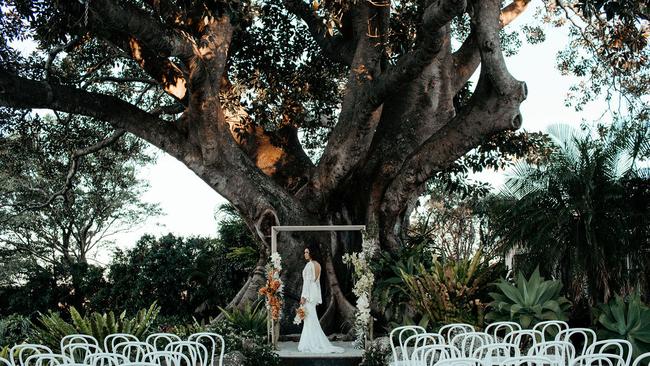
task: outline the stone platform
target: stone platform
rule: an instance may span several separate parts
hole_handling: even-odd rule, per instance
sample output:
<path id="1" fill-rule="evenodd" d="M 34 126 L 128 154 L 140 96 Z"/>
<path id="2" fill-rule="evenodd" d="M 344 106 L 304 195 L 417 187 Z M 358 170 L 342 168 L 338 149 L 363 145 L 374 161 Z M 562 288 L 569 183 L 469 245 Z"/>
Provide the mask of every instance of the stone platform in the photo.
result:
<path id="1" fill-rule="evenodd" d="M 362 358 L 363 350 L 353 348 L 353 342 L 348 342 L 336 341 L 331 344 L 345 349 L 345 353 L 319 354 L 310 354 L 298 352 L 297 348 L 298 342 L 287 341 L 278 343 L 278 350 L 276 352 L 282 360 L 282 366 L 358 366 Z"/>

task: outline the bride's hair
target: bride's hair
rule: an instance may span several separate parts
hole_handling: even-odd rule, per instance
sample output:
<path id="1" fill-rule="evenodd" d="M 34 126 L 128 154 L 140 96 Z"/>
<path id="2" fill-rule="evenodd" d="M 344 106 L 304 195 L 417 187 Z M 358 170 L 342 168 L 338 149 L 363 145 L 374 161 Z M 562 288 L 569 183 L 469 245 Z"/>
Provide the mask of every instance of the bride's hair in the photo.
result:
<path id="1" fill-rule="evenodd" d="M 309 249 L 310 258 L 320 263 L 321 257 L 320 253 L 321 255 L 320 249 L 318 245 L 313 243 L 311 243 L 306 245 L 306 248 Z"/>

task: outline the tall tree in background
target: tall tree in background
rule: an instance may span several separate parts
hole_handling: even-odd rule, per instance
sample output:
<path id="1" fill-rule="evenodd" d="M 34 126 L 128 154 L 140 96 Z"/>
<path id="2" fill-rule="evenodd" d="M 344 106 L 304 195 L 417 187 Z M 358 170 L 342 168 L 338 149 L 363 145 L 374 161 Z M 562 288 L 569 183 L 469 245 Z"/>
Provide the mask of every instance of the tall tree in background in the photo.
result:
<path id="1" fill-rule="evenodd" d="M 261 257 L 254 275 L 236 296 L 232 305 L 244 304 L 257 296 L 269 247 L 270 225 L 367 224 L 384 250 L 396 251 L 401 243 L 404 225 L 426 181 L 493 135 L 518 128 L 522 121 L 519 108 L 527 93 L 525 84 L 513 78 L 505 65 L 500 30 L 525 10 L 529 0 L 516 0 L 502 8 L 499 0 L 379 1 L 315 1 L 310 5 L 299 0 L 271 1 L 112 0 L 24 2 L 4 0 L 7 15 L 1 24 L 6 37 L 1 45 L 0 104 L 14 109 L 45 108 L 94 117 L 142 138 L 180 160 L 235 207 L 260 239 Z M 339 280 L 335 273 L 341 252 L 359 247 L 354 237 L 343 236 L 325 246 L 325 325 L 341 318 L 350 320 L 355 310 L 343 292 L 350 279 Z M 288 298 L 298 300 L 303 239 L 287 235 L 279 249 L 289 270 L 285 275 Z M 37 40 L 41 52 L 26 60 L 6 42 L 27 37 Z M 470 98 L 459 104 L 457 96 L 480 65 L 480 75 Z M 315 164 L 309 159 L 305 148 L 327 144 Z M 456 37 L 462 46 L 452 49 L 452 38 Z"/>
<path id="2" fill-rule="evenodd" d="M 520 266 L 532 271 L 537 265 L 545 272 L 563 279 L 572 301 L 592 306 L 598 302 L 606 302 L 616 293 L 629 293 L 632 287 L 650 289 L 642 275 L 649 272 L 648 264 L 650 241 L 649 223 L 650 213 L 650 175 L 646 163 L 650 155 L 650 129 L 647 125 L 617 126 L 601 129 L 597 136 L 562 125 L 554 125 L 548 131 L 553 140 L 554 148 L 548 158 L 535 165 L 522 162 L 515 165 L 506 181 L 503 191 L 495 200 L 490 217 L 495 232 L 505 247 L 519 251 Z"/>
<path id="3" fill-rule="evenodd" d="M 0 215 L 0 254 L 2 258 L 3 279 L 11 284 L 21 282 L 38 267 L 75 274 L 69 270 L 76 265 L 96 264 L 95 257 L 99 249 L 110 244 L 112 235 L 141 224 L 143 220 L 158 212 L 157 205 L 142 202 L 140 196 L 147 186 L 137 179 L 136 168 L 152 161 L 152 157 L 144 153 L 145 145 L 141 140 L 124 136 L 124 131 L 112 132 L 112 128 L 85 117 L 70 116 L 65 122 L 41 121 L 38 116 L 13 124 L 5 120 L 0 137 L 0 174 L 3 183 L 0 189 L 1 202 Z"/>

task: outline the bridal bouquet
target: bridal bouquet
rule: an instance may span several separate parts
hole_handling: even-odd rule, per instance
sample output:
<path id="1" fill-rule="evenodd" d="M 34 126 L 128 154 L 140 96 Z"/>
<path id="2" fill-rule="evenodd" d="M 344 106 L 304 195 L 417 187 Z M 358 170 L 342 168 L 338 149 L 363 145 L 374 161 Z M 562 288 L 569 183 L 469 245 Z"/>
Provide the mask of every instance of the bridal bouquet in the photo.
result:
<path id="1" fill-rule="evenodd" d="M 293 322 L 294 324 L 299 325 L 304 319 L 306 315 L 306 311 L 304 307 L 305 306 L 300 305 L 296 310 L 296 315 Z"/>

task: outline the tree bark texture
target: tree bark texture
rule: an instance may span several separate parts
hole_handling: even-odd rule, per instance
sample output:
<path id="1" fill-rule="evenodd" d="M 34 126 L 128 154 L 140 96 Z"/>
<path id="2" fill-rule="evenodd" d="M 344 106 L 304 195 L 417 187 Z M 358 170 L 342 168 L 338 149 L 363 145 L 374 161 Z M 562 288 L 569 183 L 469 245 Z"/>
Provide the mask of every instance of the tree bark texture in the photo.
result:
<path id="1" fill-rule="evenodd" d="M 89 3 L 89 34 L 118 46 L 179 104 L 180 116 L 173 122 L 159 118 L 159 111 L 148 111 L 118 98 L 44 80 L 32 80 L 0 68 L 0 105 L 16 108 L 45 108 L 98 118 L 142 138 L 181 161 L 201 179 L 235 206 L 259 240 L 261 256 L 254 272 L 230 305 L 239 306 L 257 298 L 257 292 L 265 280 L 265 266 L 270 250 L 270 226 L 277 225 L 363 224 L 378 228 L 381 250 L 395 251 L 402 244 L 402 230 L 427 179 L 476 146 L 488 135 L 521 126 L 520 105 L 526 96 L 525 83 L 515 80 L 507 70 L 499 39 L 499 29 L 524 10 L 529 1 L 517 0 L 502 10 L 499 0 L 427 0 L 415 46 L 392 66 L 382 62 L 383 46 L 367 29 L 375 29 L 380 35 L 388 33 L 389 8 L 374 2 L 356 2 L 350 6 L 347 27 L 336 36 L 328 36 L 316 14 L 300 0 L 285 0 L 286 8 L 307 24 L 318 45 L 332 60 L 350 66 L 340 113 L 318 164 L 311 163 L 300 144 L 295 126 L 289 125 L 273 132 L 251 124 L 236 133 L 219 96 L 228 86 L 228 53 L 235 30 L 227 13 L 217 11 L 201 19 L 203 27 L 195 34 L 166 29 L 159 18 L 115 0 L 94 0 Z M 284 330 L 291 332 L 291 314 L 299 299 L 304 244 L 318 242 L 324 254 L 322 322 L 327 331 L 347 331 L 353 322 L 354 302 L 350 273 L 341 262 L 342 253 L 360 250 L 359 234 L 280 234 L 278 249 L 283 258 L 286 303 Z M 472 33 L 458 50 L 452 51 L 449 21 L 466 13 L 471 17 Z M 452 99 L 481 64 L 480 76 L 471 100 L 457 111 Z M 172 1 L 144 2 L 164 18 Z M 79 2 L 60 2 L 65 11 L 84 12 Z"/>

